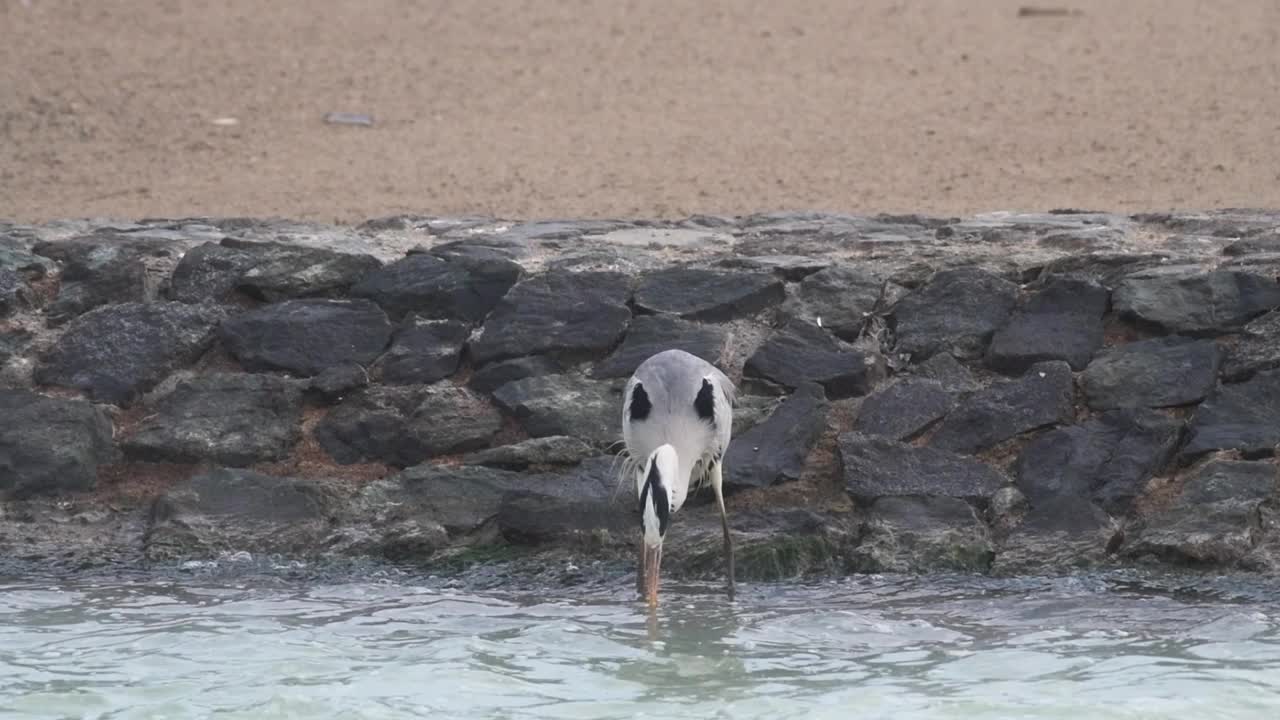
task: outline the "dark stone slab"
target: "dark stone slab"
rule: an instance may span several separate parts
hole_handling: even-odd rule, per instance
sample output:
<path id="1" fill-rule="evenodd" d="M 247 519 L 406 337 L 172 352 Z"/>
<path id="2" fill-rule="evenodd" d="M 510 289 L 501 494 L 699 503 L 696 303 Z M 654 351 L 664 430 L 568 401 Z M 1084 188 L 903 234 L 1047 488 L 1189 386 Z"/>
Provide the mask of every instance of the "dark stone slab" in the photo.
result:
<path id="1" fill-rule="evenodd" d="M 579 438 L 567 436 L 548 436 L 526 440 L 515 444 L 498 446 L 470 454 L 461 459 L 463 463 L 516 470 L 522 470 L 533 465 L 573 465 L 597 452 Z"/>
<path id="2" fill-rule="evenodd" d="M 1268 254 L 1280 252 L 1280 232 L 1271 232 L 1235 241 L 1223 247 L 1222 254 L 1231 257 L 1239 257 L 1260 254 Z"/>
<path id="3" fill-rule="evenodd" d="M 915 362 L 927 359 L 938 352 L 949 352 L 959 358 L 972 359 L 981 357 L 995 331 L 1005 324 L 1017 303 L 1018 287 L 1013 283 L 981 270 L 969 268 L 938 272 L 930 282 L 899 300 L 890 317 L 897 333 L 897 351 L 910 354 Z"/>
<path id="4" fill-rule="evenodd" d="M 680 349 L 717 365 L 729 337 L 728 331 L 720 326 L 697 323 L 665 315 L 637 316 L 632 320 L 622 343 L 611 355 L 595 366 L 592 375 L 602 378 L 628 377 L 640 364 L 653 355 L 669 349 Z"/>
<path id="5" fill-rule="evenodd" d="M 305 376 L 316 375 L 332 367 L 354 363 L 367 367 L 384 351 L 391 337 L 391 327 L 386 316 L 378 306 L 367 300 L 302 299 L 280 302 L 229 318 L 222 324 L 221 335 L 224 345 L 247 370 L 282 370 Z"/>
<path id="6" fill-rule="evenodd" d="M 567 369 L 552 357 L 537 355 L 536 356 L 520 357 L 488 364 L 476 371 L 467 385 L 478 392 L 491 393 L 507 383 L 525 378 L 560 373 Z"/>
<path id="7" fill-rule="evenodd" d="M 1103 342 L 1103 316 L 1108 308 L 1109 292 L 1093 280 L 1058 278 L 1035 293 L 994 335 L 987 351 L 987 365 L 1002 372 L 1021 373 L 1035 363 L 1056 360 L 1066 361 L 1074 370 L 1083 370 Z"/>
<path id="8" fill-rule="evenodd" d="M 887 374 L 885 359 L 878 353 L 859 350 L 835 338 L 818 326 L 792 320 L 775 332 L 746 362 L 743 375 L 770 380 L 788 388 L 795 388 L 806 382 L 815 382 L 821 385 L 830 398 L 841 398 L 867 394 Z"/>
<path id="9" fill-rule="evenodd" d="M 909 440 L 919 435 L 947 414 L 955 404 L 953 396 L 938 381 L 915 378 L 906 378 L 880 390 L 867 397 L 862 403 L 854 420 L 853 430 L 865 435 L 885 437 L 901 441 Z"/>
<path id="10" fill-rule="evenodd" d="M 41 494 L 90 490 L 95 486 L 98 466 L 115 460 L 112 423 L 103 411 L 84 401 L 55 399 L 23 390 L 0 390 L 0 414 L 5 418 L 0 424 L 0 492 L 18 498 Z"/>
<path id="11" fill-rule="evenodd" d="M 992 574 L 1004 576 L 1048 573 L 1062 574 L 1101 567 L 1112 559 L 1124 537 L 1122 527 L 1103 510 L 1084 498 L 1061 495 L 1042 501 L 1030 510 L 1019 525 L 1010 532 L 1000 544 L 991 570 Z"/>
<path id="12" fill-rule="evenodd" d="M 733 256 L 724 258 L 717 262 L 717 266 L 733 269 L 742 269 L 754 271 L 769 271 L 790 282 L 797 282 L 831 266 L 832 262 L 826 258 L 801 255 L 761 255 L 759 256 Z"/>
<path id="13" fill-rule="evenodd" d="M 1198 407 L 1190 424 L 1189 439 L 1180 454 L 1183 459 L 1192 459 L 1216 450 L 1238 450 L 1247 458 L 1271 456 L 1280 442 L 1280 370 L 1259 372 L 1246 382 L 1220 386 L 1215 394 Z"/>
<path id="14" fill-rule="evenodd" d="M 1107 349 L 1097 356 L 1081 377 L 1081 385 L 1090 407 L 1100 410 L 1121 407 L 1171 407 L 1199 402 L 1212 391 L 1216 382 L 1222 355 L 1221 349 L 1213 340 L 1195 340 L 1174 336 L 1127 343 Z"/>
<path id="15" fill-rule="evenodd" d="M 1125 278 L 1116 288 L 1113 296 L 1114 308 L 1124 316 L 1155 325 L 1168 332 L 1195 335 L 1214 335 L 1238 329 L 1254 317 L 1280 306 L 1280 287 L 1274 278 L 1243 272 L 1214 271 L 1175 275 L 1155 274 Z"/>
<path id="16" fill-rule="evenodd" d="M 1055 429 L 1035 439 L 1024 448 L 1015 464 L 1016 483 L 1035 507 L 1059 496 L 1090 498 L 1116 514 L 1126 514 L 1147 481 L 1164 467 L 1172 457 L 1181 434 L 1182 422 L 1157 412 L 1143 409 L 1110 410 L 1079 425 Z"/>
<path id="17" fill-rule="evenodd" d="M 241 467 L 258 462 L 281 460 L 287 456 L 301 436 L 302 391 L 298 382 L 275 376 L 243 374 L 215 374 L 195 377 L 177 384 L 173 391 L 159 400 L 134 433 L 121 443 L 126 455 L 134 459 L 153 462 L 204 463 Z"/>
<path id="18" fill-rule="evenodd" d="M 306 389 L 326 399 L 339 399 L 348 393 L 366 387 L 371 383 L 368 371 L 356 362 L 331 367 L 312 377 L 306 384 Z"/>
<path id="19" fill-rule="evenodd" d="M 342 464 L 370 461 L 399 466 L 413 465 L 435 456 L 474 451 L 486 446 L 502 427 L 502 417 L 498 410 L 475 392 L 447 383 L 429 386 L 374 386 L 356 395 L 334 408 L 315 428 L 314 436 L 327 453 Z"/>
<path id="20" fill-rule="evenodd" d="M 991 564 L 994 554 L 994 547 L 985 525 L 966 502 L 949 497 L 885 497 L 877 500 L 869 507 L 859 544 L 850 555 L 851 569 L 857 572 L 883 573 L 964 572 L 984 572 Z"/>
<path id="21" fill-rule="evenodd" d="M 946 390 L 952 393 L 958 393 L 971 392 L 979 389 L 981 385 L 970 370 L 948 353 L 941 353 L 933 356 L 924 362 L 911 368 L 913 373 L 918 378 L 935 380 Z"/>
<path id="22" fill-rule="evenodd" d="M 450 376 L 458 369 L 464 344 L 469 336 L 470 329 L 462 322 L 442 320 L 429 320 L 415 315 L 406 319 L 396 332 L 390 348 L 377 363 L 381 369 L 383 382 L 390 384 L 430 384 Z"/>
<path id="23" fill-rule="evenodd" d="M 1280 311 L 1274 311 L 1247 323 L 1239 334 L 1228 339 L 1226 343 L 1226 351 L 1221 372 L 1224 380 L 1231 382 L 1246 380 L 1258 372 L 1280 368 Z"/>
<path id="24" fill-rule="evenodd" d="M 167 296 L 173 300 L 187 303 L 224 302 L 236 288 L 243 274 L 256 262 L 250 253 L 223 246 L 218 243 L 208 242 L 193 248 L 184 254 L 171 275 Z"/>
<path id="25" fill-rule="evenodd" d="M 248 253 L 252 260 L 251 265 L 239 277 L 237 285 L 249 295 L 271 302 L 304 297 L 330 297 L 344 292 L 368 274 L 382 267 L 382 263 L 371 255 L 339 252 L 330 249 L 280 243 L 249 242 L 228 238 L 221 244 Z"/>
<path id="26" fill-rule="evenodd" d="M 882 438 L 870 437 L 854 433 L 847 433 L 839 437 L 839 447 L 846 490 L 857 499 L 871 499 L 888 496 L 933 495 L 980 501 L 984 501 L 1006 482 L 1004 477 L 993 468 L 972 458 L 933 448 L 917 447 Z"/>
<path id="27" fill-rule="evenodd" d="M 1036 364 L 1018 379 L 995 383 L 958 401 L 956 408 L 949 413 L 930 440 L 931 447 L 956 452 L 973 453 L 990 447 L 1029 431 L 1057 424 L 1070 423 L 1074 418 L 1074 388 L 1070 367 L 1063 361 Z"/>
<path id="28" fill-rule="evenodd" d="M 577 375 L 564 374 L 537 376 L 509 382 L 493 392 L 494 399 L 501 408 L 519 420 L 531 437 L 565 435 L 578 438 L 595 445 L 605 446 L 621 440 L 622 381 L 588 379 Z"/>
<path id="29" fill-rule="evenodd" d="M 784 297 L 783 283 L 771 274 L 725 271 L 679 267 L 673 267 L 646 274 L 635 292 L 635 303 L 637 307 L 648 312 L 675 315 L 692 320 L 722 322 L 751 315 L 781 303 Z"/>
<path id="30" fill-rule="evenodd" d="M 15 271 L 0 267 L 0 318 L 3 318 L 17 309 L 21 295 L 25 287 L 25 283 L 22 277 Z"/>
<path id="31" fill-rule="evenodd" d="M 632 315 L 626 303 L 630 293 L 626 276 L 619 273 L 595 272 L 549 272 L 528 279 L 516 285 L 500 303 L 485 323 L 482 333 L 471 346 L 471 355 L 480 364 L 528 355 L 602 353 L 613 347 L 623 334 Z"/>
<path id="32" fill-rule="evenodd" d="M 373 299 L 395 318 L 414 312 L 425 317 L 462 320 L 468 322 L 479 322 L 487 316 L 520 278 L 523 269 L 508 259 L 459 257 L 445 259 L 429 254 L 413 254 L 366 275 L 351 291 L 352 296 Z"/>
<path id="33" fill-rule="evenodd" d="M 464 535 L 496 516 L 505 493 L 526 487 L 529 478 L 517 473 L 479 466 L 448 466 L 425 464 L 409 468 L 389 478 L 369 483 L 360 494 L 358 507 L 378 534 L 373 543 L 375 550 L 392 559 L 408 559 L 405 546 L 414 547 L 419 544 L 408 540 L 430 533 L 435 528 L 441 528 L 452 536 Z"/>
<path id="34" fill-rule="evenodd" d="M 330 532 L 333 518 L 341 511 L 343 494 L 328 484 L 266 475 L 248 470 L 219 468 L 180 482 L 155 501 L 145 541 L 145 554 L 149 560 L 186 560 L 200 558 L 216 558 L 226 553 L 243 551 L 258 554 L 278 554 L 290 557 L 314 557 L 325 551 L 325 540 Z"/>
<path id="35" fill-rule="evenodd" d="M 64 264 L 58 296 L 46 312 L 51 323 L 60 324 L 97 307 L 112 303 L 142 302 L 154 299 L 156 287 L 149 281 L 141 253 L 127 245 L 78 243 L 69 243 L 63 249 Z"/>
<path id="36" fill-rule="evenodd" d="M 799 387 L 761 423 L 731 441 L 723 462 L 725 488 L 729 490 L 766 487 L 781 482 L 799 480 L 809 452 L 826 428 L 828 404 L 820 386 L 813 384 L 806 384 Z"/>
<path id="37" fill-rule="evenodd" d="M 36 380 L 43 384 L 64 386 L 85 390 L 95 401 L 124 405 L 131 403 L 137 394 L 148 391 L 174 370 L 194 362 L 214 341 L 218 322 L 222 319 L 222 312 L 216 308 L 175 303 L 125 303 L 98 308 L 75 319 L 46 355 L 36 373 Z"/>
<path id="38" fill-rule="evenodd" d="M 603 533 L 624 534 L 635 531 L 639 520 L 629 511 L 632 506 L 630 492 L 615 493 L 617 478 L 614 458 L 605 456 L 586 460 L 576 468 L 565 472 L 540 474 L 528 477 L 523 485 L 504 494 L 501 500 L 496 518 L 499 531 L 507 542 L 527 545 L 568 541 Z"/>
<path id="39" fill-rule="evenodd" d="M 857 267 L 833 266 L 811 275 L 800 282 L 795 294 L 783 304 L 782 311 L 785 316 L 814 324 L 820 320 L 823 327 L 842 339 L 852 341 L 857 339 L 869 315 L 881 308 L 890 306 L 906 290 L 875 273 Z"/>
<path id="40" fill-rule="evenodd" d="M 1149 517 L 1133 541 L 1125 546 L 1124 552 L 1131 557 L 1149 556 L 1174 564 L 1220 568 L 1239 566 L 1247 559 L 1261 535 L 1259 511 L 1262 504 L 1275 499 L 1280 488 L 1280 468 L 1269 462 L 1214 461 L 1207 464 L 1192 476 L 1172 506 Z"/>

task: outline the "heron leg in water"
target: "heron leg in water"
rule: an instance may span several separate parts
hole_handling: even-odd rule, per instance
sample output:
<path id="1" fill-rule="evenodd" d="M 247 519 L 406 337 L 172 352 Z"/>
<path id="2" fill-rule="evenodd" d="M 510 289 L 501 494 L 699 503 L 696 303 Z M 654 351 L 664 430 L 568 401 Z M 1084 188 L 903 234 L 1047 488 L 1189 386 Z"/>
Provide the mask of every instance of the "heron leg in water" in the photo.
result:
<path id="1" fill-rule="evenodd" d="M 728 597 L 730 601 L 734 600 L 735 594 L 735 582 L 734 555 L 733 546 L 722 489 L 722 463 L 718 460 L 712 464 L 709 473 L 722 521 L 726 567 Z"/>

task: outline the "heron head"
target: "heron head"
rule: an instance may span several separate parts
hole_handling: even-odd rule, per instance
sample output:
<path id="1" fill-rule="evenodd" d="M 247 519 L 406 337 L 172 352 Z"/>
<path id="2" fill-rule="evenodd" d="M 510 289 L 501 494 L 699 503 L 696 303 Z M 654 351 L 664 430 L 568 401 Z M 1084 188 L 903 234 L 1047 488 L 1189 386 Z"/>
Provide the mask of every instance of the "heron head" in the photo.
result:
<path id="1" fill-rule="evenodd" d="M 642 567 L 645 595 L 650 606 L 657 605 L 657 592 L 663 540 L 669 525 L 672 505 L 672 483 L 679 468 L 677 452 L 670 444 L 664 444 L 656 449 L 646 461 L 640 494 L 643 553 Z"/>

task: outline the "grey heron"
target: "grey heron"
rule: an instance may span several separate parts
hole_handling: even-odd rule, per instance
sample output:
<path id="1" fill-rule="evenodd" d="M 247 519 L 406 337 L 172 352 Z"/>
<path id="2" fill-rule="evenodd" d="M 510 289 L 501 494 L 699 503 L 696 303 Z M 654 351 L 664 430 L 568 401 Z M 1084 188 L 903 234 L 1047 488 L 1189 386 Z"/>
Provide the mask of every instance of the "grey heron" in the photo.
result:
<path id="1" fill-rule="evenodd" d="M 710 480 L 722 521 L 728 595 L 731 601 L 735 592 L 733 547 L 722 490 L 722 460 L 731 438 L 734 386 L 726 375 L 710 363 L 688 352 L 672 349 L 655 354 L 639 365 L 625 387 L 622 418 L 623 436 L 627 458 L 623 471 L 633 476 L 641 512 L 642 539 L 636 585 L 651 607 L 656 605 L 663 542 L 673 515 L 682 507 L 691 485 Z"/>

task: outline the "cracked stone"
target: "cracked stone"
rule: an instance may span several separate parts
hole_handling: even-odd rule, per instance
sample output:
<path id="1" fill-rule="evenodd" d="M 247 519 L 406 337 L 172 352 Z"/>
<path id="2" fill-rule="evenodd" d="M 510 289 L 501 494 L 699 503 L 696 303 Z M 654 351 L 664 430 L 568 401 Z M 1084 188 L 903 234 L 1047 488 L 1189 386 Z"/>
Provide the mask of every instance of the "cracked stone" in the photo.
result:
<path id="1" fill-rule="evenodd" d="M 303 376 L 317 375 L 330 368 L 354 363 L 367 367 L 383 352 L 391 338 L 391 326 L 386 316 L 376 304 L 367 300 L 302 299 L 284 301 L 231 317 L 222 323 L 221 334 L 223 343 L 242 365 L 249 370 L 282 370 Z"/>

